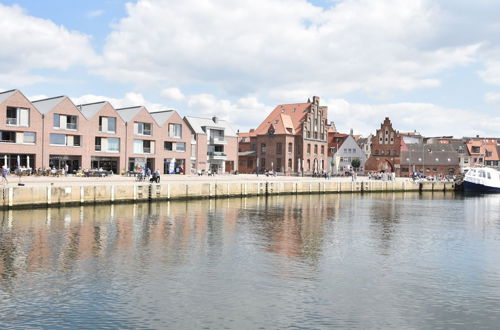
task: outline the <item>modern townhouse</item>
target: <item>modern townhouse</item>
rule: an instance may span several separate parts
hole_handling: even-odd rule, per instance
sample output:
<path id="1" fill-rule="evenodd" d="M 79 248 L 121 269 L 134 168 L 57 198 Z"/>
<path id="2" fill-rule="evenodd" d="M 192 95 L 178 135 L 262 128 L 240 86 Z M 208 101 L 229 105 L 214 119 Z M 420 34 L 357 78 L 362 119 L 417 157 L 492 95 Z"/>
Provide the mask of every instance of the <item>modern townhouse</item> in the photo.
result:
<path id="1" fill-rule="evenodd" d="M 135 106 L 126 108 L 116 109 L 121 118 L 125 121 L 126 128 L 125 132 L 126 146 L 124 152 L 124 156 L 127 163 L 127 171 L 133 171 L 139 167 L 151 169 L 153 171 L 157 169 L 163 168 L 162 159 L 156 155 L 158 141 L 162 141 L 161 131 L 160 127 L 151 115 L 149 111 L 143 106 Z"/>
<path id="2" fill-rule="evenodd" d="M 42 115 L 22 93 L 18 90 L 10 90 L 0 94 L 0 165 L 12 169 L 14 169 L 20 166 L 24 166 L 30 168 L 42 167 L 42 140 L 43 124 Z"/>
<path id="3" fill-rule="evenodd" d="M 152 112 L 151 115 L 159 125 L 161 130 L 156 153 L 158 158 L 162 163 L 162 170 L 164 174 L 186 173 L 190 173 L 192 168 L 191 153 L 193 143 L 191 129 L 177 112 L 173 110 L 160 111 Z"/>
<path id="4" fill-rule="evenodd" d="M 189 126 L 193 135 L 191 147 L 196 149 L 192 151 L 192 161 L 196 162 L 193 168 L 197 171 L 209 171 L 212 173 L 231 173 L 237 170 L 238 158 L 238 138 L 236 133 L 231 127 L 227 121 L 215 117 L 211 118 L 203 118 L 187 116 L 183 118 Z M 196 159 L 194 159 L 193 155 L 196 155 Z"/>
<path id="5" fill-rule="evenodd" d="M 69 171 L 72 172 L 77 170 L 85 164 L 90 164 L 90 150 L 91 146 L 85 145 L 84 140 L 89 133 L 88 124 L 87 120 L 72 101 L 66 96 L 59 96 L 31 102 L 43 116 L 42 124 L 43 140 L 41 144 L 42 152 L 42 166 L 45 168 L 49 166 L 53 168 L 61 169 L 68 165 Z"/>
<path id="6" fill-rule="evenodd" d="M 111 104 L 107 101 L 78 105 L 77 107 L 87 120 L 89 132 L 84 138 L 84 150 L 90 154 L 90 163 L 84 163 L 82 167 L 93 169 L 103 169 L 118 174 L 126 168 L 127 161 L 122 152 L 126 147 L 126 127 L 125 122 Z"/>

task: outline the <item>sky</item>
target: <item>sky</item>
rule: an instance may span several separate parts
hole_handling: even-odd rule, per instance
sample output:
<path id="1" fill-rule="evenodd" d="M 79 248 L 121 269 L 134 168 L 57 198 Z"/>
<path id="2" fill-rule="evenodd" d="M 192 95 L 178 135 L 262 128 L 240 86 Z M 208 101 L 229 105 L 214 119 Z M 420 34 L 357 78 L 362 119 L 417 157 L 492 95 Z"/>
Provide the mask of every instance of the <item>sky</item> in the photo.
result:
<path id="1" fill-rule="evenodd" d="M 497 17 L 500 10 L 500 1 L 482 0 L 226 0 L 81 0 L 0 0 L 0 86 L 0 90 L 19 89 L 31 100 L 61 95 L 68 95 L 76 104 L 108 100 L 116 107 L 144 105 L 150 110 L 175 109 L 183 116 L 219 117 L 228 120 L 242 132 L 257 126 L 277 104 L 305 102 L 316 94 L 329 109 L 328 117 L 340 131 L 366 135 L 375 132 L 385 117 L 390 117 L 396 130 L 418 131 L 427 136 L 500 136 L 500 22 Z"/>

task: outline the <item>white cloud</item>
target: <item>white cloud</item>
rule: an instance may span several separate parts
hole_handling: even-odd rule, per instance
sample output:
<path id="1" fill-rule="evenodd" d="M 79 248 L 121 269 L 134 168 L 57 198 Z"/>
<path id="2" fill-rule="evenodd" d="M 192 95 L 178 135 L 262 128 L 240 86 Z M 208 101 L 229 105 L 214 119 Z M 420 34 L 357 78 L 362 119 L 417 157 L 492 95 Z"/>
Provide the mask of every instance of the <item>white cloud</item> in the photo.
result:
<path id="1" fill-rule="evenodd" d="M 72 100 L 76 105 L 104 101 L 109 101 L 114 108 L 119 108 L 137 106 L 144 106 L 150 111 L 164 110 L 166 107 L 160 104 L 152 102 L 147 101 L 142 94 L 133 92 L 127 92 L 123 98 L 113 98 L 105 96 L 101 96 L 90 94 L 83 95 L 78 97 L 71 97 Z"/>
<path id="2" fill-rule="evenodd" d="M 161 93 L 166 99 L 176 101 L 181 101 L 185 99 L 185 96 L 179 88 L 173 87 L 171 88 L 167 88 L 162 90 Z"/>
<path id="3" fill-rule="evenodd" d="M 93 18 L 101 16 L 104 14 L 104 10 L 92 10 L 94 11 L 90 11 L 86 13 L 87 18 Z"/>
<path id="4" fill-rule="evenodd" d="M 439 86 L 440 82 L 436 74 L 459 65 L 466 65 L 472 62 L 479 46 L 479 42 L 449 47 L 429 46 L 442 17 L 439 8 L 430 0 L 413 1 L 389 0 L 344 0 L 328 9 L 317 7 L 304 0 L 283 0 L 201 1 L 140 0 L 127 5 L 128 16 L 115 25 L 104 49 L 105 66 L 98 72 L 109 78 L 121 81 L 178 84 L 200 83 L 238 97 L 253 93 L 283 101 L 282 97 L 298 91 L 302 96 L 316 94 L 339 95 L 358 90 L 372 94 L 385 96 L 395 91 Z"/>
<path id="5" fill-rule="evenodd" d="M 361 104 L 352 104 L 342 99 L 334 99 L 328 102 L 329 108 L 329 118 L 336 123 L 337 129 L 346 132 L 353 128 L 363 134 L 374 133 L 386 116 L 390 118 L 396 130 L 405 131 L 412 131 L 416 130 L 426 136 L 434 136 L 453 135 L 457 137 L 481 135 L 486 136 L 497 136 L 500 125 L 500 116 L 495 117 L 472 110 L 447 108 L 427 103 L 402 103 L 375 105 Z"/>
<path id="6" fill-rule="evenodd" d="M 16 86 L 26 85 L 50 80 L 50 78 L 30 73 L 33 69 L 48 69 L 65 70 L 75 65 L 92 65 L 97 63 L 97 58 L 90 44 L 90 37 L 74 31 L 70 31 L 63 27 L 55 24 L 49 20 L 37 18 L 27 15 L 22 8 L 16 5 L 10 7 L 0 4 L 0 42 L 1 46 L 0 51 L 0 83 L 5 85 Z"/>
<path id="7" fill-rule="evenodd" d="M 188 115 L 207 117 L 217 116 L 230 122 L 235 130 L 247 131 L 252 128 L 255 128 L 267 115 L 273 108 L 266 105 L 260 102 L 254 97 L 247 97 L 238 99 L 235 103 L 228 100 L 216 98 L 213 94 L 197 94 L 188 97 L 187 106 L 186 110 Z"/>

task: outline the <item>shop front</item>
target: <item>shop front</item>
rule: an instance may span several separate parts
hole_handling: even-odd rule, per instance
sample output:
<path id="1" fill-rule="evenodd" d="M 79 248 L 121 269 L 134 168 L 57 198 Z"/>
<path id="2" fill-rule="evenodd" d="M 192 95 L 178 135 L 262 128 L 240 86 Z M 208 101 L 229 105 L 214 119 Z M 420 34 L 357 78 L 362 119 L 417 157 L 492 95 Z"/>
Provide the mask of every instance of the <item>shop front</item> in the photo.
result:
<path id="1" fill-rule="evenodd" d="M 65 165 L 68 165 L 68 171 L 69 173 L 73 173 L 78 170 L 81 166 L 81 156 L 63 155 L 49 155 L 49 166 L 53 169 L 64 169 Z"/>
<path id="2" fill-rule="evenodd" d="M 101 168 L 106 171 L 111 171 L 115 174 L 118 174 L 119 158 L 120 157 L 92 157 L 91 160 L 91 169 L 96 170 Z"/>
<path id="3" fill-rule="evenodd" d="M 136 172 L 140 169 L 147 169 L 148 167 L 152 171 L 156 170 L 155 169 L 155 159 L 153 158 L 137 157 L 133 158 L 129 158 L 129 171 L 132 172 Z"/>
<path id="4" fill-rule="evenodd" d="M 164 174 L 184 174 L 185 172 L 185 159 L 167 158 L 165 159 L 164 160 Z"/>
<path id="5" fill-rule="evenodd" d="M 11 169 L 11 170 L 15 170 L 20 167 L 31 168 L 35 166 L 35 154 L 18 154 L 8 153 L 10 154 L 4 153 L 5 154 L 0 153 L 0 166 L 4 166 Z"/>

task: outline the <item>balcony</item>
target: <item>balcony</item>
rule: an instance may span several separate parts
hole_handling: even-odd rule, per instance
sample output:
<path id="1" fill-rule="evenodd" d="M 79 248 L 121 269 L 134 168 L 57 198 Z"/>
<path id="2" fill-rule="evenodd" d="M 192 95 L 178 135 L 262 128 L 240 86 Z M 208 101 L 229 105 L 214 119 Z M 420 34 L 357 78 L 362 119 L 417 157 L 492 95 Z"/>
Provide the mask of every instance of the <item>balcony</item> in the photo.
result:
<path id="1" fill-rule="evenodd" d="M 209 152 L 207 153 L 210 159 L 219 160 L 226 160 L 227 158 L 227 154 L 224 152 Z"/>
<path id="2" fill-rule="evenodd" d="M 17 118 L 7 118 L 6 120 L 6 124 L 8 125 L 17 126 Z"/>
<path id="3" fill-rule="evenodd" d="M 223 144 L 227 144 L 227 143 L 224 139 L 224 137 L 212 137 L 214 136 L 210 137 L 210 141 L 209 139 L 210 144 L 219 144 L 219 145 Z"/>

